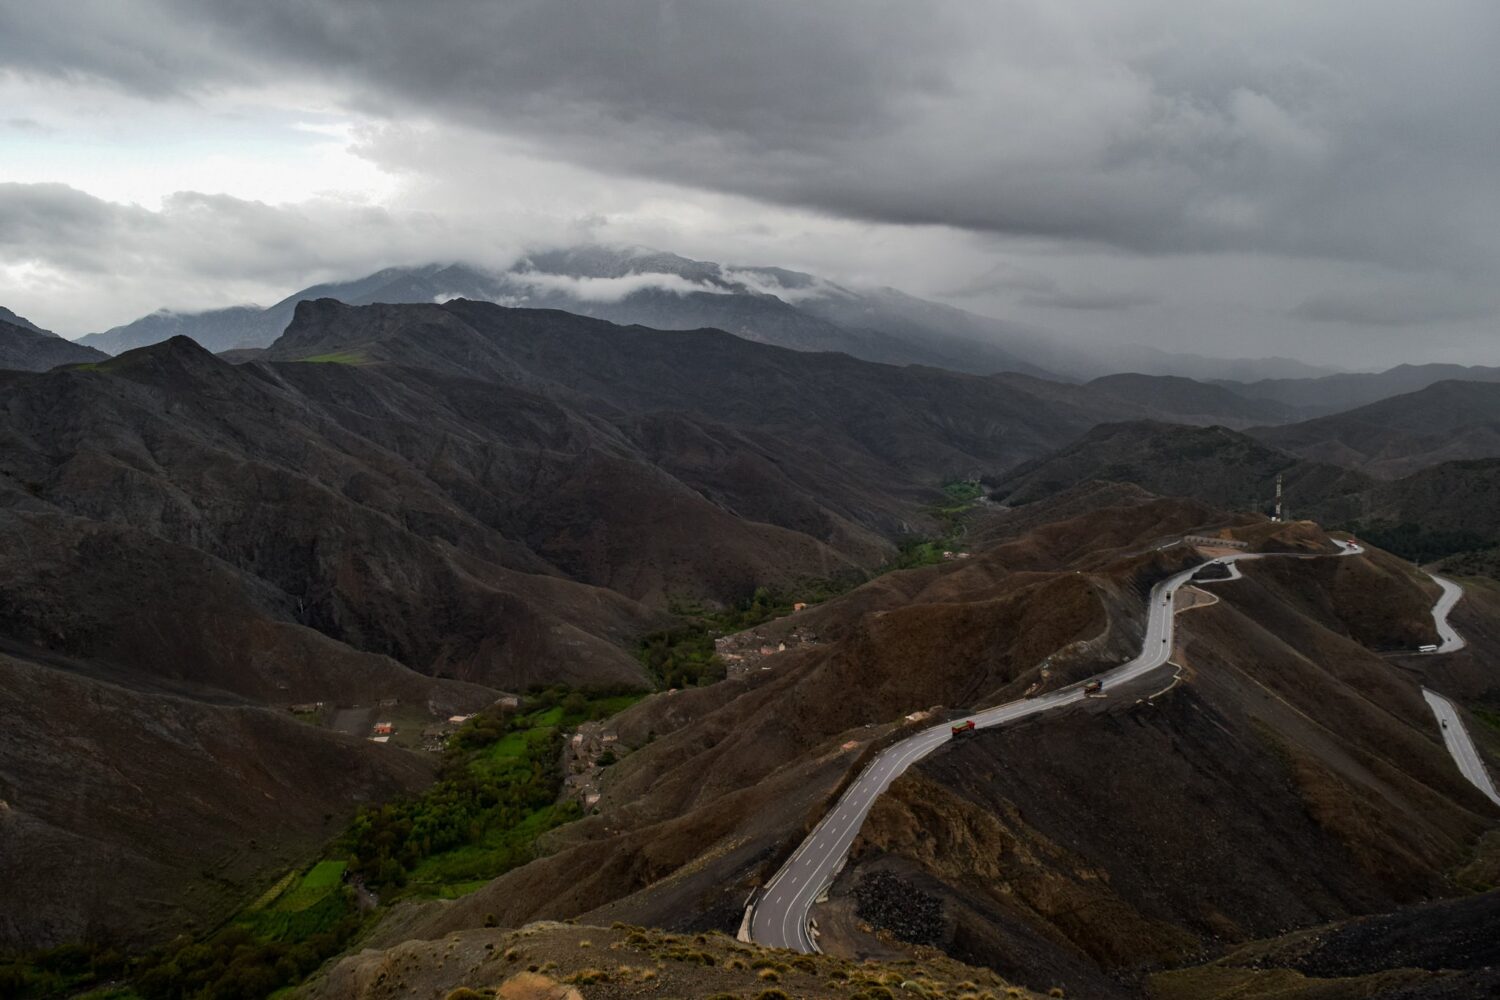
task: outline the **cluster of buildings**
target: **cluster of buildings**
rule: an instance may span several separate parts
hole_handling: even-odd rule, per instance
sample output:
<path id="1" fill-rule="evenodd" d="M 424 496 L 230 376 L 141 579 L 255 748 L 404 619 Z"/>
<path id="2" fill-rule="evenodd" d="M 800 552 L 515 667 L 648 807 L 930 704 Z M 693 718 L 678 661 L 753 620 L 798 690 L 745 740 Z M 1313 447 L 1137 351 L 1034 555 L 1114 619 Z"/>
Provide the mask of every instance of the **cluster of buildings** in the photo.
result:
<path id="1" fill-rule="evenodd" d="M 810 627 L 795 626 L 778 637 L 770 637 L 767 632 L 768 626 L 760 626 L 715 639 L 715 650 L 726 666 L 726 674 L 731 677 L 746 673 L 758 668 L 769 668 L 760 662 L 766 658 L 789 649 L 817 643 L 819 637 Z M 795 611 L 806 605 L 797 605 Z"/>
<path id="2" fill-rule="evenodd" d="M 629 751 L 620 744 L 617 733 L 607 728 L 606 721 L 583 722 L 564 745 L 563 766 L 564 777 L 562 797 L 576 801 L 587 811 L 597 805 L 601 797 L 600 782 L 604 768 Z"/>

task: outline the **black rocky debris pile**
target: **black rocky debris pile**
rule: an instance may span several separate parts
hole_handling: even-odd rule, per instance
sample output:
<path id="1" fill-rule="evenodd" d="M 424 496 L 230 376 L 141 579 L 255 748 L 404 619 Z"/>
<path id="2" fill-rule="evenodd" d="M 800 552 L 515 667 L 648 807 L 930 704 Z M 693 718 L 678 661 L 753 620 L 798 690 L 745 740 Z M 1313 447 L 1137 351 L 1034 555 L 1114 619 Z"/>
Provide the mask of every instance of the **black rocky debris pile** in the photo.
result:
<path id="1" fill-rule="evenodd" d="M 914 944 L 936 946 L 944 939 L 945 925 L 941 900 L 920 890 L 910 882 L 890 872 L 876 871 L 863 876 L 854 890 L 857 917 L 879 929 L 888 931 L 899 939 Z"/>

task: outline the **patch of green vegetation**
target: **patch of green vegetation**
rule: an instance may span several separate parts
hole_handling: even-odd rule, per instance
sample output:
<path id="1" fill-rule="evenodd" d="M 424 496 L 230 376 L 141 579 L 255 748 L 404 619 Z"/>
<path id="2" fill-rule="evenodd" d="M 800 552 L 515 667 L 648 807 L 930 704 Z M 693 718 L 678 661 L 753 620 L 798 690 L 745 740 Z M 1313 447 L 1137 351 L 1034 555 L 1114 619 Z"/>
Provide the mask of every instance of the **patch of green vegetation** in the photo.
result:
<path id="1" fill-rule="evenodd" d="M 897 557 L 882 568 L 882 573 L 936 564 L 942 561 L 942 553 L 949 550 L 945 540 L 930 540 L 918 538 L 908 538 L 900 543 Z"/>
<path id="2" fill-rule="evenodd" d="M 79 945 L 66 945 L 25 956 L 0 957 L 0 998 L 18 998 L 72 996 L 90 986 L 118 978 L 127 966 L 127 955 L 117 950 L 98 951 Z"/>
<path id="3" fill-rule="evenodd" d="M 700 620 L 671 629 L 651 633 L 643 639 L 637 654 L 642 664 L 661 687 L 669 689 L 703 685 L 722 679 L 726 671 L 725 663 L 715 650 L 715 638 L 722 633 Z"/>
<path id="4" fill-rule="evenodd" d="M 347 867 L 347 862 L 326 860 L 317 863 L 303 878 L 298 891 L 324 890 L 341 882 Z"/>
<path id="5" fill-rule="evenodd" d="M 946 483 L 942 488 L 945 495 L 955 504 L 973 504 L 984 496 L 984 489 L 978 480 L 963 480 Z"/>
<path id="6" fill-rule="evenodd" d="M 1493 708 L 1470 705 L 1470 711 L 1473 716 L 1487 726 L 1500 733 L 1500 711 Z"/>
<path id="7" fill-rule="evenodd" d="M 524 713 L 497 709 L 474 715 L 452 738 L 437 782 L 426 791 L 361 813 L 342 837 L 306 872 L 291 871 L 215 932 L 181 938 L 141 956 L 74 945 L 24 957 L 0 958 L 0 998 L 30 1000 L 77 995 L 93 986 L 102 1000 L 258 1000 L 294 986 L 379 919 L 390 902 L 409 897 L 453 899 L 478 889 L 500 874 L 533 859 L 538 836 L 581 815 L 576 804 L 556 804 L 562 780 L 558 765 L 562 729 L 614 715 L 642 697 L 639 692 L 586 694 L 553 687 L 528 697 Z M 379 891 L 379 907 L 363 913 L 356 888 L 362 885 Z"/>
<path id="8" fill-rule="evenodd" d="M 965 515 L 984 497 L 985 490 L 978 480 L 958 480 L 946 484 L 941 488 L 948 502 L 931 507 L 928 512 L 943 528 L 939 538 L 930 540 L 930 544 L 936 546 L 940 557 L 941 551 L 954 548 L 963 531 Z"/>
<path id="9" fill-rule="evenodd" d="M 292 883 L 296 881 L 299 873 L 295 869 L 288 872 L 246 908 L 250 912 L 270 906 L 278 898 L 291 887 Z"/>
<path id="10" fill-rule="evenodd" d="M 740 601 L 724 609 L 708 609 L 699 604 L 676 604 L 672 611 L 688 620 L 683 625 L 649 634 L 642 641 L 636 655 L 650 674 L 664 689 L 706 685 L 725 677 L 725 663 L 715 652 L 715 641 L 718 637 L 743 630 L 791 613 L 798 602 L 812 604 L 844 592 L 864 578 L 840 581 L 823 580 L 810 583 L 793 591 L 780 591 L 762 586 Z"/>
<path id="11" fill-rule="evenodd" d="M 303 357 L 294 360 L 300 363 L 341 364 L 348 365 L 357 365 L 367 363 L 367 359 L 365 355 L 359 352 L 334 352 Z"/>
<path id="12" fill-rule="evenodd" d="M 362 812 L 335 847 L 335 853 L 347 857 L 350 874 L 380 892 L 386 902 L 404 895 L 445 897 L 457 886 L 491 879 L 534 858 L 534 844 L 541 834 L 581 815 L 576 806 L 555 804 L 562 785 L 557 766 L 563 729 L 612 715 L 642 696 L 637 693 L 593 696 L 554 687 L 530 698 L 526 713 L 484 712 L 467 721 L 453 738 L 437 782 L 419 796 L 397 800 Z"/>

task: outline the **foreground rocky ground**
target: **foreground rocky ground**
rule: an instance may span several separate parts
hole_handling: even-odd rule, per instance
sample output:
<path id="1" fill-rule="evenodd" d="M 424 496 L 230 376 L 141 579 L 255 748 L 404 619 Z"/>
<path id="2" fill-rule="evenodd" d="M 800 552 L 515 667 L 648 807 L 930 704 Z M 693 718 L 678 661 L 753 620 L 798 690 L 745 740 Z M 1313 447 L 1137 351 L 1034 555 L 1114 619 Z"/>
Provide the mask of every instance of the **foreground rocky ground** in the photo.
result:
<path id="1" fill-rule="evenodd" d="M 1163 1000 L 1338 1000 L 1378 997 L 1388 1000 L 1467 1000 L 1500 995 L 1500 891 L 1413 907 L 1400 911 L 1294 933 L 1244 946 L 1217 961 L 1201 967 L 1157 974 L 1151 980 L 1152 995 Z"/>
<path id="2" fill-rule="evenodd" d="M 498 996 L 506 1000 L 611 1000 L 615 998 L 688 997 L 722 1000 L 781 1000 L 792 997 L 879 1000 L 908 996 L 973 1000 L 1038 997 L 1036 993 L 1011 985 L 990 970 L 970 967 L 938 955 L 892 962 L 859 962 L 828 956 L 803 956 L 744 944 L 720 933 L 676 934 L 619 924 L 608 928 L 539 921 L 511 931 L 482 929 L 455 933 L 434 940 L 410 941 L 385 951 L 367 951 L 350 956 L 304 987 L 301 994 L 311 1000 L 382 1000 L 395 997 L 470 1000 Z"/>

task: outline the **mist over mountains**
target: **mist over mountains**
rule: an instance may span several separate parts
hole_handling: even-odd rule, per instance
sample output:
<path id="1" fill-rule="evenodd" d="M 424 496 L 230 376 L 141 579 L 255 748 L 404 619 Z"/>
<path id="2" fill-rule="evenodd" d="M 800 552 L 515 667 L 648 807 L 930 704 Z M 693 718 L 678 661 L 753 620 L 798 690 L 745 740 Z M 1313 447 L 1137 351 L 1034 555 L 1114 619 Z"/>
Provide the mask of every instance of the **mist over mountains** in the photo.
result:
<path id="1" fill-rule="evenodd" d="M 565 811 L 546 842 L 416 877 L 426 847 L 367 876 L 392 901 L 372 949 L 469 927 L 561 916 L 726 931 L 810 806 L 834 793 L 860 738 L 917 707 L 1025 698 L 1131 656 L 1148 587 L 1197 558 L 1177 542 L 1208 533 L 1313 556 L 1331 547 L 1319 525 L 1267 521 L 1271 484 L 1282 475 L 1294 511 L 1421 558 L 1480 553 L 1497 544 L 1495 382 L 1447 380 L 1326 417 L 1297 380 L 1277 382 L 1280 399 L 1231 383 L 1129 372 L 1077 381 L 1003 365 L 992 345 L 918 328 L 951 315 L 896 293 L 860 296 L 784 271 L 731 272 L 679 258 L 572 252 L 502 279 L 458 267 L 389 270 L 321 297 L 197 317 L 149 316 L 131 335 L 170 337 L 111 356 L 16 323 L 0 323 L 0 346 L 46 342 L 78 356 L 0 372 L 0 527 L 21 543 L 0 554 L 0 703 L 31 720 L 0 741 L 1 826 L 7 910 L 0 941 L 23 950 L 94 937 L 152 944 L 197 924 L 263 927 L 245 904 L 317 851 L 344 852 L 349 822 L 369 803 L 447 795 L 460 761 L 448 721 L 565 684 L 577 697 L 642 702 L 609 722 L 613 764 L 585 764 L 599 814 Z M 851 862 L 849 882 L 905 927 L 910 883 L 952 921 L 921 938 L 1028 983 L 1061 976 L 1107 997 L 1135 997 L 1115 981 L 1144 950 L 1181 965 L 1215 941 L 1406 906 L 1436 894 L 1484 824 L 1426 724 L 1418 688 L 1373 652 L 1425 643 L 1432 623 L 1421 573 L 1379 551 L 1310 571 L 1255 573 L 1186 640 L 1184 657 L 1213 671 L 1157 704 L 1125 699 L 1041 726 L 1064 741 L 1047 751 L 1018 729 L 934 761 L 884 798 Z M 985 777 L 994 754 L 1078 786 L 1096 756 L 1126 755 L 1132 794 L 1099 798 Z M 1019 911 L 952 824 L 980 829 L 986 858 L 1017 838 L 1033 847 L 1003 868 L 1028 901 Z M 533 808 L 578 809 L 550 748 L 526 772 L 546 783 Z M 1178 783 L 1192 784 L 1198 828 L 1228 823 L 1232 836 L 1183 836 L 1167 823 Z M 663 673 L 647 651 L 706 641 L 706 674 Z M 770 601 L 778 611 L 733 635 L 722 657 L 703 615 L 742 616 Z M 1296 677 L 1295 711 L 1262 717 L 1260 688 Z M 1054 839 L 1122 874 L 1113 884 L 1081 878 Z M 1500 610 L 1482 604 L 1471 627 L 1480 651 L 1500 640 Z M 1422 381 L 1405 369 L 1352 382 L 1353 394 Z M 1222 885 L 1233 930 L 1193 902 Z M 910 360 L 938 350 L 965 353 L 975 372 Z M 264 342 L 213 353 L 184 331 Z M 1123 818 L 1120 845 L 1090 833 L 1100 811 Z M 1002 833 L 985 818 L 1016 808 L 1041 819 Z M 1144 888 L 1164 865 L 1181 874 L 1168 901 Z M 1288 662 L 1268 621 L 1314 650 Z M 739 324 L 751 337 L 707 326 L 656 330 L 638 321 Z M 1303 715 L 1328 702 L 1348 715 L 1310 727 Z M 404 732 L 400 748 L 366 741 L 381 724 Z M 459 833 L 454 865 L 490 832 Z M 1074 902 L 1128 922 L 1065 915 Z M 337 914 L 357 892 L 319 896 Z M 1230 854 L 1243 860 L 1230 880 L 1214 870 Z M 1260 880 L 1278 891 L 1245 904 Z M 1285 886 L 1317 882 L 1312 900 Z"/>
<path id="2" fill-rule="evenodd" d="M 267 308 L 237 307 L 198 313 L 158 312 L 101 333 L 85 335 L 79 342 L 114 354 L 178 335 L 190 336 L 211 351 L 266 347 L 286 328 L 298 301 L 327 297 L 351 304 L 439 302 L 456 297 L 534 308 L 554 308 L 617 322 L 666 329 L 718 328 L 749 339 L 805 351 L 842 351 L 867 360 L 901 364 L 924 364 L 984 374 L 1007 371 L 1079 380 L 1124 370 L 1205 378 L 1253 379 L 1316 376 L 1328 371 L 1286 359 L 1237 360 L 1200 357 L 1126 346 L 1106 349 L 1075 347 L 1051 333 L 974 314 L 884 288 L 854 290 L 808 274 L 774 267 L 735 267 L 642 248 L 588 245 L 529 254 L 501 272 L 459 264 L 437 264 L 383 269 L 358 280 L 310 286 Z"/>

